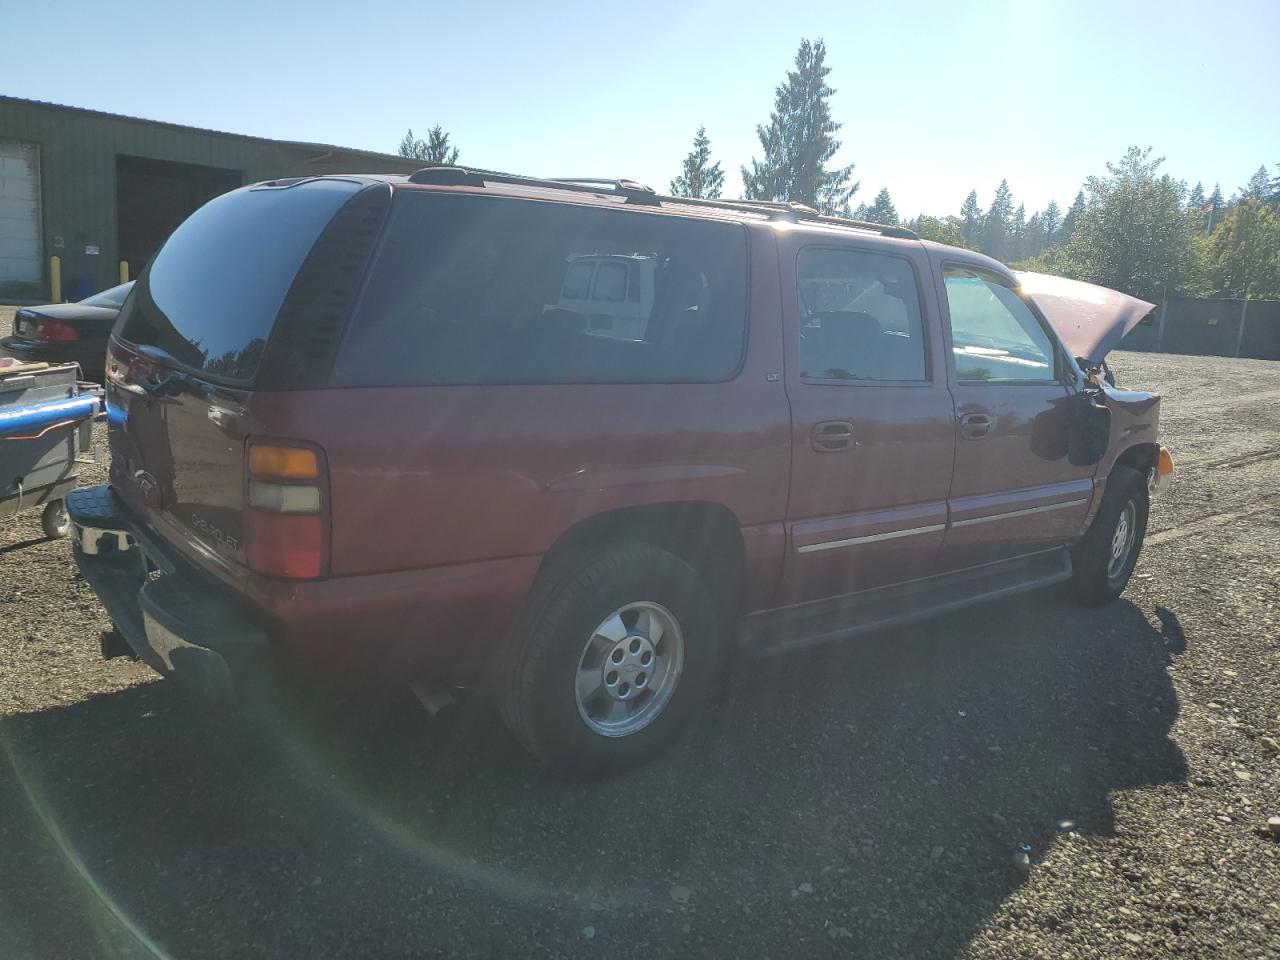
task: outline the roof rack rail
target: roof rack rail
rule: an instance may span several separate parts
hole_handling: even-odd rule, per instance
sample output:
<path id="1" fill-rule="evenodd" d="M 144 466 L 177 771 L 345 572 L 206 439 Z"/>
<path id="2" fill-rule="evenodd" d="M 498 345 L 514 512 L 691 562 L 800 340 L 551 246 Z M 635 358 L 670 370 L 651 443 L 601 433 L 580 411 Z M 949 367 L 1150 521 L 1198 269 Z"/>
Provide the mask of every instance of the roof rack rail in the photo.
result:
<path id="1" fill-rule="evenodd" d="M 539 178 L 487 170 L 445 165 L 435 165 L 422 168 L 409 175 L 408 180 L 413 183 L 424 184 L 484 186 L 487 182 L 538 187 L 548 187 L 596 194 L 611 193 L 622 196 L 626 202 L 651 205 L 658 205 L 657 193 L 650 188 L 634 181 L 622 179 L 613 180 L 582 178 Z"/>
<path id="2" fill-rule="evenodd" d="M 886 237 L 917 240 L 919 235 L 904 227 L 823 214 L 811 206 L 793 201 L 733 200 L 675 197 L 657 194 L 652 188 L 631 180 L 592 178 L 540 178 L 448 165 L 430 165 L 416 171 L 407 177 L 410 182 L 424 184 L 484 186 L 488 182 L 537 187 L 545 187 L 596 194 L 609 194 L 620 196 L 628 203 L 656 206 L 666 203 L 677 203 L 766 215 L 770 219 L 791 222 L 805 221 L 877 232 Z"/>
<path id="3" fill-rule="evenodd" d="M 674 197 L 662 196 L 659 200 L 769 215 L 769 219 L 790 222 L 805 221 L 872 231 L 888 237 L 915 240 L 920 239 L 916 233 L 904 227 L 838 216 L 824 215 L 811 206 L 793 201 L 731 200 Z"/>

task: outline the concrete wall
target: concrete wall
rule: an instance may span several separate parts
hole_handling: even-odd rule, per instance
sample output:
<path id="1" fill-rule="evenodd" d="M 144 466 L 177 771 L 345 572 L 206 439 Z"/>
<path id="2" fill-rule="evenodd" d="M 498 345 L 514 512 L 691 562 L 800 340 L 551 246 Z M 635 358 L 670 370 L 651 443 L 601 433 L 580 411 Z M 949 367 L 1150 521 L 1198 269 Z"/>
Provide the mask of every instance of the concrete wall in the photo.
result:
<path id="1" fill-rule="evenodd" d="M 1168 300 L 1157 313 L 1153 323 L 1139 325 L 1121 342 L 1124 349 L 1197 355 L 1234 356 L 1280 360 L 1280 301 L 1224 299 L 1201 299 L 1178 298 Z"/>

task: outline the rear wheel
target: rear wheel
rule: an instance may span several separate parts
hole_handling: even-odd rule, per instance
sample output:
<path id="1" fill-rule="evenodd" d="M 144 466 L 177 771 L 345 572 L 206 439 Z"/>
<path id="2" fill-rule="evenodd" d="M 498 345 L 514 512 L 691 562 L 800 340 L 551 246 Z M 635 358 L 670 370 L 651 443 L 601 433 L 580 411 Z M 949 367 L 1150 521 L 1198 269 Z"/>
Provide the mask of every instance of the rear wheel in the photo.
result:
<path id="1" fill-rule="evenodd" d="M 1073 572 L 1073 587 L 1078 598 L 1087 604 L 1098 605 L 1115 600 L 1127 585 L 1137 561 L 1145 535 L 1148 518 L 1149 494 L 1147 482 L 1140 472 L 1125 466 L 1116 466 L 1109 477 L 1101 506 L 1090 528 L 1072 550 Z"/>
<path id="2" fill-rule="evenodd" d="M 63 500 L 58 499 L 52 501 L 45 506 L 41 516 L 41 525 L 45 536 L 51 539 L 58 539 L 65 538 L 71 530 L 71 522 Z"/>
<path id="3" fill-rule="evenodd" d="M 503 700 L 504 715 L 513 733 L 535 758 L 558 772 L 578 776 L 596 776 L 620 772 L 646 762 L 672 742 L 708 694 L 717 670 L 720 627 L 715 600 L 700 574 L 679 557 L 649 544 L 636 544 L 572 562 L 544 574 L 531 599 L 530 609 L 510 656 Z"/>

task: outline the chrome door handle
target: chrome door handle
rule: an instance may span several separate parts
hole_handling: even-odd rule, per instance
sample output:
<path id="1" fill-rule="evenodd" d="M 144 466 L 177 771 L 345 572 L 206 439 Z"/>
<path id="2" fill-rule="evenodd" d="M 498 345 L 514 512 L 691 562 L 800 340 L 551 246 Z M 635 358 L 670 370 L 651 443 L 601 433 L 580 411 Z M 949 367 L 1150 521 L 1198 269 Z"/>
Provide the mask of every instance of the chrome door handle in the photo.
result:
<path id="1" fill-rule="evenodd" d="M 990 433 L 992 425 L 991 417 L 987 414 L 977 413 L 963 414 L 960 420 L 961 434 L 966 439 L 976 440 L 987 437 Z"/>
<path id="2" fill-rule="evenodd" d="M 833 420 L 816 423 L 811 432 L 811 445 L 816 452 L 839 452 L 848 449 L 852 444 L 854 435 L 853 424 L 848 421 Z"/>

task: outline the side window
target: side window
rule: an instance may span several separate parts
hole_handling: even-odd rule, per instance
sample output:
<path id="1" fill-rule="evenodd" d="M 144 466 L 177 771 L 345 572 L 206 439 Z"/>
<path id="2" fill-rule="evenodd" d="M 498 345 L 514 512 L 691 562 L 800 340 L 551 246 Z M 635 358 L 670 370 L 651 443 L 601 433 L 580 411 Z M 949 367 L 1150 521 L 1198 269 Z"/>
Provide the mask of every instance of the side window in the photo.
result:
<path id="1" fill-rule="evenodd" d="M 507 198 L 405 193 L 396 197 L 383 238 L 337 356 L 331 381 L 336 386 L 460 384 L 704 382 L 729 379 L 736 373 L 743 357 L 747 312 L 747 232 L 738 224 Z"/>
<path id="2" fill-rule="evenodd" d="M 562 299 L 584 300 L 589 298 L 592 274 L 594 267 L 594 262 L 571 264 L 566 271 L 562 292 Z"/>
<path id="3" fill-rule="evenodd" d="M 799 354 L 802 377 L 829 380 L 872 381 L 926 381 L 926 354 L 915 272 L 907 260 L 895 256 L 844 249 L 811 247 L 802 250 L 796 263 L 801 311 Z"/>
<path id="4" fill-rule="evenodd" d="M 625 264 L 611 263 L 606 262 L 601 264 L 597 271 L 594 289 L 594 299 L 604 301 L 621 301 L 625 299 L 627 268 Z"/>
<path id="5" fill-rule="evenodd" d="M 1008 382 L 1053 380 L 1055 376 L 1054 353 L 1051 340 L 1029 308 L 1013 290 L 993 277 L 963 267 L 947 267 L 943 273 L 950 314 L 954 358 L 957 379 L 964 381 Z"/>

